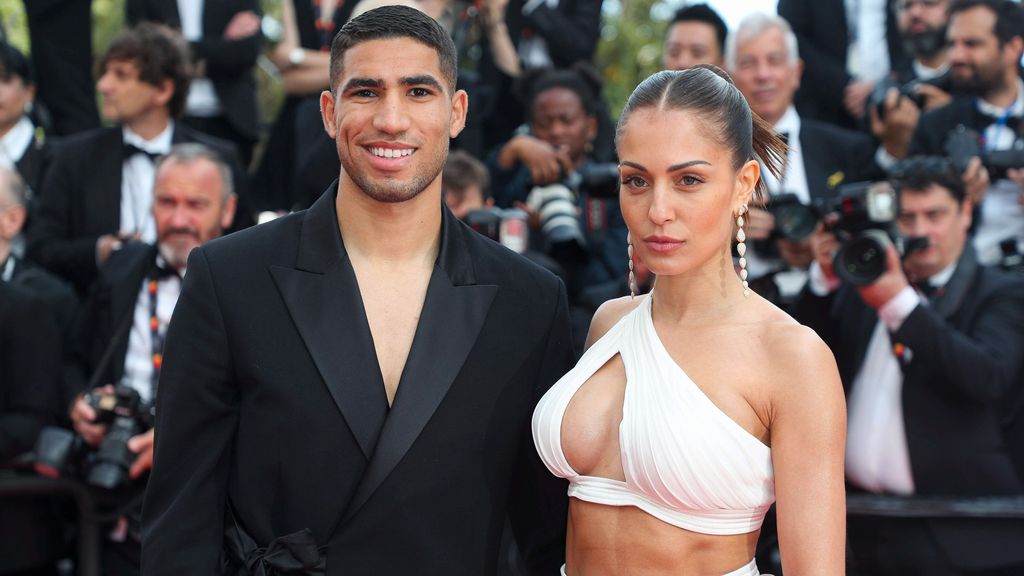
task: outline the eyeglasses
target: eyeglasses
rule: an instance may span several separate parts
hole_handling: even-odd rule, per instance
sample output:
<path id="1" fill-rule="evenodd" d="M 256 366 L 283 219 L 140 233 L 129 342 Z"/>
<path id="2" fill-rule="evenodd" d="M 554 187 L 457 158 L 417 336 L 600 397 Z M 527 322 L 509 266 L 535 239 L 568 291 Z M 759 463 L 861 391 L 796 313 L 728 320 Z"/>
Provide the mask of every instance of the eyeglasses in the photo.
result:
<path id="1" fill-rule="evenodd" d="M 898 11 L 907 11 L 916 5 L 920 6 L 921 8 L 930 9 L 938 7 L 946 4 L 946 0 L 898 0 L 895 4 L 895 9 Z"/>

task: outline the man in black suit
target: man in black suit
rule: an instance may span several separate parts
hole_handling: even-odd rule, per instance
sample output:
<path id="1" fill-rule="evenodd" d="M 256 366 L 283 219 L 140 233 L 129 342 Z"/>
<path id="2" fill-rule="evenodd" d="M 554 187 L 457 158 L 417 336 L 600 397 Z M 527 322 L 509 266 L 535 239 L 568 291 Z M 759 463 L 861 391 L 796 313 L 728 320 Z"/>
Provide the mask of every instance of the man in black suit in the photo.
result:
<path id="1" fill-rule="evenodd" d="M 107 425 L 95 423 L 96 414 L 82 396 L 86 391 L 114 393 L 114 385 L 134 390 L 147 405 L 158 405 L 157 385 L 167 327 L 179 295 L 188 255 L 193 248 L 221 235 L 231 224 L 236 204 L 230 170 L 214 151 L 200 144 L 188 143 L 174 146 L 158 163 L 154 191 L 153 214 L 157 229 L 157 246 L 134 241 L 114 253 L 103 268 L 80 318 L 71 379 L 76 393 L 69 416 L 76 432 L 91 446 L 98 446 L 106 435 Z M 102 559 L 104 574 L 139 574 L 139 508 L 126 512 L 127 531 L 117 540 L 105 539 Z M 128 473 L 136 481 L 130 489 L 114 498 L 123 505 L 145 489 L 145 476 L 152 462 L 153 430 L 148 431 L 128 441 L 128 447 L 138 454 Z"/>
<path id="2" fill-rule="evenodd" d="M 798 56 L 796 37 L 786 20 L 773 14 L 755 13 L 745 18 L 729 38 L 727 45 L 727 62 L 736 85 L 750 103 L 751 109 L 772 126 L 789 144 L 786 170 L 780 182 L 766 171 L 762 171 L 774 202 L 795 201 L 807 205 L 835 197 L 839 184 L 871 179 L 882 174 L 873 160 L 875 145 L 866 135 L 813 120 L 798 113 L 792 101 L 802 79 L 803 63 Z M 790 302 L 800 291 L 811 259 L 808 235 L 814 228 L 792 231 L 778 226 L 772 213 L 764 209 L 752 208 L 747 221 L 747 236 L 756 241 L 748 258 L 748 268 L 752 281 L 764 276 L 767 281 L 756 284 L 762 293 L 781 303 Z"/>
<path id="3" fill-rule="evenodd" d="M 254 574 L 272 571 L 302 574 L 389 575 L 410 574 L 495 575 L 500 534 L 508 516 L 532 573 L 555 574 L 563 560 L 568 485 L 545 474 L 531 442 L 529 423 L 536 400 L 572 365 L 565 289 L 555 277 L 468 228 L 443 208 L 440 176 L 450 141 L 465 124 L 467 95 L 456 88 L 455 47 L 437 22 L 411 7 L 392 6 L 374 9 L 348 22 L 333 41 L 331 90 L 321 94 L 323 123 L 336 144 L 343 168 L 339 178 L 311 208 L 211 243 L 194 251 L 167 342 L 157 422 L 155 464 L 144 506 L 144 574 Z"/>
<path id="4" fill-rule="evenodd" d="M 799 43 L 799 51 L 806 65 L 806 80 L 797 96 L 797 106 L 803 116 L 853 129 L 859 127 L 866 100 L 876 83 L 904 59 L 900 37 L 893 17 L 895 0 L 872 2 L 848 0 L 778 0 L 777 13 L 791 24 Z"/>
<path id="5" fill-rule="evenodd" d="M 61 350 L 56 328 L 43 303 L 28 292 L 4 282 L 0 282 L 0 485 L 13 473 L 10 469 L 13 460 L 32 450 L 43 427 L 54 422 L 59 408 L 58 392 L 61 374 Z M 37 497 L 0 497 L 0 573 L 36 576 L 51 576 L 56 574 L 55 561 L 61 552 L 58 529 L 45 500 Z"/>
<path id="6" fill-rule="evenodd" d="M 1024 52 L 1024 10 L 1019 3 L 1008 0 L 960 0 L 952 4 L 948 34 L 950 73 L 953 86 L 966 92 L 946 106 L 923 114 L 908 146 L 908 154 L 947 155 L 952 135 L 965 128 L 977 132 L 972 138 L 985 152 L 1019 150 L 1024 143 L 1020 135 L 1024 129 L 1024 83 L 1020 76 L 1019 63 Z M 973 242 L 980 261 L 985 264 L 998 264 L 1007 256 L 1024 252 L 1024 207 L 1022 193 L 1024 171 L 1011 169 L 1002 174 L 991 173 L 975 158 L 964 173 L 965 184 L 978 213 L 973 234 Z"/>
<path id="7" fill-rule="evenodd" d="M 808 289 L 799 302 L 797 318 L 816 329 L 834 351 L 848 396 L 847 479 L 853 488 L 881 494 L 961 497 L 1022 494 L 1024 483 L 1015 471 L 1001 428 L 1005 405 L 1018 396 L 1024 363 L 1024 285 L 1021 278 L 979 265 L 968 239 L 972 208 L 959 175 L 949 162 L 936 158 L 911 159 L 897 170 L 898 228 L 902 235 L 928 238 L 928 247 L 908 254 L 902 262 L 891 244 L 887 249 L 886 270 L 876 281 L 861 287 L 841 282 L 831 270 L 836 237 L 822 231 L 815 235 L 816 259 Z M 852 549 L 851 562 L 859 574 L 878 576 L 901 574 L 1020 574 L 1024 568 L 1024 521 L 991 519 L 850 517 L 848 532 Z"/>
<path id="8" fill-rule="evenodd" d="M 232 167 L 238 194 L 243 197 L 240 219 L 245 221 L 244 174 L 231 144 L 199 133 L 173 120 L 184 110 L 190 74 L 187 46 L 172 30 L 148 22 L 121 33 L 110 45 L 101 63 L 103 74 L 96 86 L 103 98 L 103 115 L 120 125 L 72 136 L 57 146 L 27 233 L 29 257 L 73 283 L 83 295 L 96 276 L 98 268 L 125 242 L 137 239 L 153 244 L 157 234 L 151 212 L 154 160 L 176 143 L 200 142 L 219 152 Z"/>
<path id="9" fill-rule="evenodd" d="M 253 73 L 262 45 L 259 2 L 255 0 L 237 0 L 210 2 L 191 0 L 172 2 L 164 0 L 127 0 L 126 5 L 126 20 L 131 26 L 147 20 L 164 24 L 180 31 L 189 44 L 197 73 L 192 81 L 182 121 L 201 132 L 234 142 L 240 155 L 243 166 L 249 167 L 253 147 L 259 136 L 260 120 L 257 106 L 256 83 Z"/>

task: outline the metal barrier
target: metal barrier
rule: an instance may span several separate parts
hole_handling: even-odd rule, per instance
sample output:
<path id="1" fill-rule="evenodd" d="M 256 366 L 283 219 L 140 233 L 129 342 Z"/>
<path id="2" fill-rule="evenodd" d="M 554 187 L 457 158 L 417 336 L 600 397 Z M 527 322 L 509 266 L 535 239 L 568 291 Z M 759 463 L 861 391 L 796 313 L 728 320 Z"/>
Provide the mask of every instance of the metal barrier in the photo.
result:
<path id="1" fill-rule="evenodd" d="M 0 476 L 0 498 L 15 496 L 50 496 L 69 497 L 74 501 L 78 512 L 77 557 L 76 566 L 78 576 L 100 576 L 99 561 L 100 545 L 99 532 L 94 510 L 93 501 L 87 489 L 79 483 L 65 479 L 53 479 L 36 476 Z"/>
<path id="2" fill-rule="evenodd" d="M 908 497 L 855 493 L 846 495 L 847 515 L 859 515 L 912 518 L 983 518 L 1024 519 L 1024 495 L 965 498 L 941 497 L 924 497 L 918 496 Z"/>

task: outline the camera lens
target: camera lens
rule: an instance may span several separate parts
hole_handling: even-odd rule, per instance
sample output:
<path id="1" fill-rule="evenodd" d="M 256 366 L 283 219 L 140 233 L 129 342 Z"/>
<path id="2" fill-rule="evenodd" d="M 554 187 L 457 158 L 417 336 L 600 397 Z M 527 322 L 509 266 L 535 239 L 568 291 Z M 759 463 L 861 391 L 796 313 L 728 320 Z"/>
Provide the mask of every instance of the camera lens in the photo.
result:
<path id="1" fill-rule="evenodd" d="M 879 278 L 884 272 L 886 268 L 886 247 L 890 241 L 883 231 L 869 230 L 853 238 L 841 246 L 836 253 L 834 261 L 834 270 L 842 279 L 856 286 L 862 286 L 870 284 Z"/>
<path id="2" fill-rule="evenodd" d="M 789 240 L 798 241 L 805 239 L 814 231 L 818 220 L 812 209 L 802 204 L 796 203 L 778 206 L 773 211 L 776 224 L 776 228 L 783 237 Z"/>

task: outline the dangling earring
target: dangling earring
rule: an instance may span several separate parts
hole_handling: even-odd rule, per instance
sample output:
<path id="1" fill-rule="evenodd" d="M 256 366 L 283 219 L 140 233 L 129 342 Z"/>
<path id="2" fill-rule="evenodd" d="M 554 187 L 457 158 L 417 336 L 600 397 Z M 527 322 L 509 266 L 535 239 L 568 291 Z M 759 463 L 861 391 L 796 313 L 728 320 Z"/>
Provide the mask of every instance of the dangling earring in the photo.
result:
<path id="1" fill-rule="evenodd" d="M 743 227 L 745 223 L 744 216 L 748 210 L 747 205 L 745 204 L 739 208 L 736 221 L 737 227 L 736 239 L 737 241 L 737 252 L 739 256 L 739 264 L 740 268 L 739 275 L 744 290 L 743 294 L 746 299 L 750 293 L 748 279 L 748 272 L 746 268 L 747 261 L 745 257 L 746 249 L 745 241 L 746 237 Z"/>
<path id="2" fill-rule="evenodd" d="M 629 287 L 631 300 L 636 298 L 637 286 L 634 272 L 633 251 L 633 247 L 629 233 L 627 233 L 627 244 L 628 266 L 628 285 Z"/>

